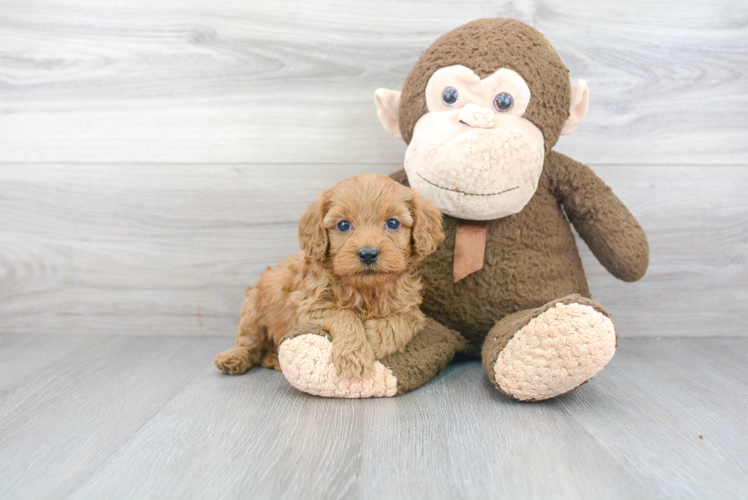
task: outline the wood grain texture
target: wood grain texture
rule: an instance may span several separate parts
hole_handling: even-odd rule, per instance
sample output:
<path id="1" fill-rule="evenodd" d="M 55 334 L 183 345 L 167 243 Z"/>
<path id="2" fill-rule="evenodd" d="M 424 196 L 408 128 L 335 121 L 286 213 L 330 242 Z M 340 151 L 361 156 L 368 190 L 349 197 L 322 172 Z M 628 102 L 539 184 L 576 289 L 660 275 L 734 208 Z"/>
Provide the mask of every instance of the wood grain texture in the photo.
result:
<path id="1" fill-rule="evenodd" d="M 40 371 L 17 380 L 14 395 L 23 398 L 10 407 L 3 405 L 0 420 L 0 498 L 63 498 L 72 492 L 82 480 L 107 461 L 112 453 L 122 446 L 212 359 L 212 354 L 221 347 L 219 339 L 203 338 L 133 337 L 125 338 L 110 336 L 86 349 L 79 349 Z M 16 365 L 33 359 L 36 347 L 17 353 Z M 40 342 L 46 341 L 45 336 L 37 336 Z"/>
<path id="2" fill-rule="evenodd" d="M 57 363 L 58 371 L 28 377 L 27 399 L 0 418 L 0 494 L 1 498 L 131 499 L 253 498 L 257 499 L 318 498 L 521 498 L 568 499 L 741 498 L 748 480 L 746 431 L 748 339 L 624 339 L 610 365 L 591 382 L 569 394 L 547 402 L 531 404 L 510 401 L 492 387 L 478 362 L 453 364 L 425 387 L 398 398 L 377 400 L 332 400 L 300 394 L 276 371 L 256 369 L 240 377 L 224 376 L 209 364 L 215 351 L 223 348 L 224 338 L 111 337 L 91 349 L 88 357 L 72 352 Z M 18 366 L 34 352 L 34 346 L 16 349 Z M 58 337 L 39 335 L 39 339 L 54 343 Z M 9 336 L 0 334 L 0 344 L 6 344 Z"/>
<path id="3" fill-rule="evenodd" d="M 543 0 L 460 1 L 438 0 L 416 2 L 348 0 L 264 2 L 260 1 L 142 0 L 115 3 L 92 0 L 6 0 L 0 6 L 0 159 L 13 162 L 274 162 L 401 163 L 405 144 L 388 137 L 377 122 L 372 93 L 378 87 L 400 88 L 411 66 L 435 38 L 472 19 L 500 16 L 514 17 L 536 26 L 556 47 L 574 77 L 588 80 L 591 90 L 590 113 L 576 134 L 562 140 L 558 148 L 583 162 L 626 164 L 744 164 L 748 158 L 748 46 L 748 8 L 743 0 L 683 0 L 608 2 L 581 0 L 560 3 Z"/>
<path id="4" fill-rule="evenodd" d="M 643 484 L 654 498 L 741 498 L 748 480 L 748 427 L 745 364 L 748 359 L 748 339 L 700 339 L 668 341 L 653 339 L 624 340 L 609 368 L 603 372 L 608 378 L 608 384 L 592 384 L 589 391 L 575 391 L 571 398 L 560 400 L 560 404 L 573 414 L 574 418 L 632 474 Z M 720 478 L 718 487 L 714 490 L 716 477 Z"/>
<path id="5" fill-rule="evenodd" d="M 33 333 L 98 333 L 188 335 L 233 335 L 245 288 L 256 283 L 263 270 L 299 250 L 296 238 L 298 216 L 319 192 L 354 174 L 370 171 L 388 173 L 398 166 L 334 165 L 5 165 L 0 165 L 0 214 L 0 332 Z M 748 207 L 744 194 L 748 189 L 748 169 L 737 167 L 604 166 L 596 169 L 642 223 L 651 246 L 651 267 L 642 282 L 625 284 L 608 274 L 580 241 L 580 246 L 593 295 L 612 312 L 621 336 L 656 336 L 747 335 L 748 267 Z"/>
<path id="6" fill-rule="evenodd" d="M 17 405 L 23 403 L 29 395 L 28 390 L 29 381 L 40 378 L 45 381 L 55 376 L 59 369 L 60 360 L 69 357 L 79 357 L 98 345 L 107 341 L 106 336 L 73 335 L 39 336 L 35 335 L 0 335 L 0 415 L 4 415 Z"/>

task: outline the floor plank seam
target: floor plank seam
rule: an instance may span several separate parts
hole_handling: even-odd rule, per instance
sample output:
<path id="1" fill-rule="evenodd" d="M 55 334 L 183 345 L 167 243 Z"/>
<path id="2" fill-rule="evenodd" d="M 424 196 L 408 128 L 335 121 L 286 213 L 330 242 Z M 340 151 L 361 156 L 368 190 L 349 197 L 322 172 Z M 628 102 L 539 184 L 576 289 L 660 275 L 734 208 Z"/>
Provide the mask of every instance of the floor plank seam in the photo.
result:
<path id="1" fill-rule="evenodd" d="M 629 467 L 619 459 L 613 450 L 612 450 L 601 441 L 598 438 L 579 418 L 564 405 L 562 403 L 562 408 L 567 415 L 576 422 L 579 427 L 608 455 L 610 456 L 614 463 L 619 465 L 629 479 L 640 487 L 642 491 L 647 491 L 649 488 L 634 475 L 629 471 Z"/>
<path id="2" fill-rule="evenodd" d="M 120 335 L 111 335 L 106 338 L 102 337 L 102 341 L 94 342 L 67 354 L 65 358 L 73 357 L 95 349 L 109 342 L 117 339 Z M 25 395 L 24 398 L 0 416 L 0 429 L 2 426 L 2 422 L 15 411 L 25 403 L 29 399 L 45 392 L 47 389 L 42 390 L 36 390 Z M 64 358 L 61 360 L 54 360 L 44 366 L 36 377 L 36 379 L 46 374 L 60 373 L 59 369 L 60 363 L 64 362 Z M 56 378 L 51 375 L 46 383 L 50 383 Z M 70 366 L 64 370 L 72 370 L 78 368 L 75 366 Z M 18 382 L 18 380 L 14 380 L 12 383 Z"/>
<path id="3" fill-rule="evenodd" d="M 63 494 L 58 498 L 67 499 L 86 486 L 99 470 L 105 467 L 118 453 L 122 449 L 136 438 L 147 424 L 151 421 L 167 406 L 194 380 L 205 371 L 205 368 L 195 369 L 194 374 L 190 377 L 185 379 L 182 384 L 170 391 L 160 404 L 150 410 L 147 414 L 142 417 L 138 423 L 114 443 L 108 456 L 103 460 L 99 461 L 97 466 L 87 471 L 86 477 L 82 478 L 78 486 L 71 487 L 69 491 Z"/>

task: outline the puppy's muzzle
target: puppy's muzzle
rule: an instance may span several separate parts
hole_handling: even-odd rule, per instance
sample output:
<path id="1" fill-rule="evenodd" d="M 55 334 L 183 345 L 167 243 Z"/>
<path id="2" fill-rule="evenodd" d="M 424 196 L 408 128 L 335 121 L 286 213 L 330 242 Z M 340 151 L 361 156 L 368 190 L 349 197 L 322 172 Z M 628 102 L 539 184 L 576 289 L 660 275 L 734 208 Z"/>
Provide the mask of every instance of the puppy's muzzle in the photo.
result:
<path id="1" fill-rule="evenodd" d="M 364 264 L 368 266 L 374 264 L 377 260 L 379 255 L 379 251 L 377 248 L 369 247 L 364 247 L 358 250 L 358 259 Z"/>

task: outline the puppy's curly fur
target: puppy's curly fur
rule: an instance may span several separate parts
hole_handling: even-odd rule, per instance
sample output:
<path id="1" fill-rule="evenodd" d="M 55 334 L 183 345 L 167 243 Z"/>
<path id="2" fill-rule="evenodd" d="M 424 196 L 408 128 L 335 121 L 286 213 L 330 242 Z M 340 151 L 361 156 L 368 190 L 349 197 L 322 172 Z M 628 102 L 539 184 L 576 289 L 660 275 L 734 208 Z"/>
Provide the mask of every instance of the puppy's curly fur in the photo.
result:
<path id="1" fill-rule="evenodd" d="M 332 340 L 333 362 L 343 371 L 354 376 L 369 376 L 375 361 L 401 349 L 423 328 L 424 317 L 419 308 L 421 283 L 415 272 L 415 264 L 434 251 L 444 237 L 441 228 L 442 214 L 414 191 L 380 174 L 363 174 L 343 181 L 321 195 L 303 214 L 299 223 L 299 241 L 304 253 L 294 255 L 262 274 L 258 285 L 247 290 L 234 348 L 216 356 L 215 364 L 222 372 L 241 375 L 257 364 L 278 369 L 277 347 L 282 337 L 293 327 L 303 324 L 317 325 L 329 332 Z M 359 253 L 363 250 L 379 252 L 374 262 Z"/>

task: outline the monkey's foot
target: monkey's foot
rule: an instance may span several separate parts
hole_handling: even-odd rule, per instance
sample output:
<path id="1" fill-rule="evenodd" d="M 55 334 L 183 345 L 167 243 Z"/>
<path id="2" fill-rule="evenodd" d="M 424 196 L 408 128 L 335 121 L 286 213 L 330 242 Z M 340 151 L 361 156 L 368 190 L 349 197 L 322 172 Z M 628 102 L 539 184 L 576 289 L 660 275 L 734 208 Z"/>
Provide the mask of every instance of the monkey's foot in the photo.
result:
<path id="1" fill-rule="evenodd" d="M 548 399 L 568 392 L 582 385 L 603 369 L 614 355 L 617 342 L 617 336 L 610 314 L 593 300 L 575 294 L 551 302 L 539 308 L 517 312 L 505 317 L 492 328 L 483 345 L 483 360 L 484 368 L 494 385 L 506 395 L 521 401 L 536 401 Z"/>
<path id="2" fill-rule="evenodd" d="M 387 397 L 399 395 L 422 386 L 436 376 L 453 358 L 456 353 L 467 348 L 467 343 L 461 335 L 428 318 L 423 329 L 402 350 L 375 362 L 373 378 L 367 379 L 352 377 L 341 372 L 332 362 L 332 342 L 328 339 L 326 331 L 313 325 L 303 325 L 292 330 L 280 343 L 278 354 L 283 374 L 292 385 L 301 391 L 318 396 L 348 398 Z"/>
<path id="3" fill-rule="evenodd" d="M 344 373 L 335 366 L 332 359 L 332 343 L 326 336 L 326 332 L 318 327 L 308 326 L 295 329 L 281 341 L 278 351 L 278 357 L 281 369 L 288 382 L 301 391 L 313 395 L 326 397 L 347 398 L 391 397 L 397 394 L 397 380 L 391 370 L 378 361 L 375 362 L 372 376 L 368 378 L 354 377 Z"/>

